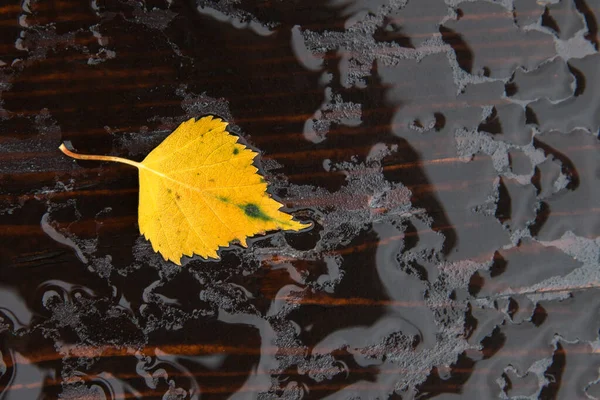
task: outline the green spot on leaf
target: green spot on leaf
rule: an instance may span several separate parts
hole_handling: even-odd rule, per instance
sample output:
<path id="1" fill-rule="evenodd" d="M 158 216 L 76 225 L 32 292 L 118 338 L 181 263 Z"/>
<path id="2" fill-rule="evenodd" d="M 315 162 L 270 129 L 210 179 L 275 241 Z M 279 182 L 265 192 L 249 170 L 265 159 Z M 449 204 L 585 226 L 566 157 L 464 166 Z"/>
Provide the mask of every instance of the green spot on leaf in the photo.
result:
<path id="1" fill-rule="evenodd" d="M 245 214 L 250 217 L 264 221 L 268 221 L 272 219 L 272 218 L 267 215 L 255 204 L 250 203 L 241 207 Z"/>
<path id="2" fill-rule="evenodd" d="M 238 148 L 234 148 L 233 151 L 233 155 L 237 155 L 239 153 L 239 149 Z"/>

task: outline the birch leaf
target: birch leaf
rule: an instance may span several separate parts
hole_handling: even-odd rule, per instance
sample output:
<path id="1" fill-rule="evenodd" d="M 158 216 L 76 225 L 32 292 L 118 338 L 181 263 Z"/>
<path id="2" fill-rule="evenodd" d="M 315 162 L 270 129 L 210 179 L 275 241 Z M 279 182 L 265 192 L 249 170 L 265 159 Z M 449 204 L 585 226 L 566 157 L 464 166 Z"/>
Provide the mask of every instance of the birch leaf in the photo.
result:
<path id="1" fill-rule="evenodd" d="M 59 146 L 62 152 L 77 159 L 121 162 L 138 168 L 140 189 L 138 215 L 140 232 L 150 241 L 155 252 L 160 252 L 163 257 L 179 265 L 182 255 L 190 256 L 196 254 L 204 258 L 219 258 L 217 250 L 237 241 L 246 248 L 248 237 L 279 229 L 298 231 L 309 226 L 294 220 L 290 215 L 278 210 L 283 206 L 266 192 L 267 184 L 253 163 L 257 153 L 238 142 L 238 137 L 230 134 L 225 130 L 227 123 L 218 118 L 208 116 L 197 120 L 191 119 L 183 123 L 140 163 L 118 157 L 85 155 L 70 152 L 64 145 Z"/>

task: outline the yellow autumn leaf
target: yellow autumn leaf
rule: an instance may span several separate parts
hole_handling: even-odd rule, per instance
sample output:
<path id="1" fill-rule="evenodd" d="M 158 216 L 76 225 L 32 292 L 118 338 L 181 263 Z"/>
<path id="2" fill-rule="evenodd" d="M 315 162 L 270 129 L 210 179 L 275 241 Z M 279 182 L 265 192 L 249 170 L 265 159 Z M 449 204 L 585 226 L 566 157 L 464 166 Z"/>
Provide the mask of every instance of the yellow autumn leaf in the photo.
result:
<path id="1" fill-rule="evenodd" d="M 160 252 L 165 259 L 180 265 L 182 255 L 190 256 L 196 254 L 206 258 L 219 258 L 217 250 L 237 241 L 243 246 L 247 246 L 246 239 L 254 235 L 280 229 L 298 231 L 311 225 L 292 220 L 292 216 L 278 210 L 283 206 L 266 192 L 267 184 L 253 163 L 257 153 L 238 142 L 238 137 L 230 134 L 225 130 L 227 123 L 218 118 L 208 116 L 197 120 L 191 119 L 183 123 L 141 162 L 110 156 L 83 155 L 71 152 L 62 144 L 59 148 L 64 154 L 77 159 L 121 162 L 138 168 L 140 189 L 138 215 L 140 232 L 150 241 L 155 252 Z"/>

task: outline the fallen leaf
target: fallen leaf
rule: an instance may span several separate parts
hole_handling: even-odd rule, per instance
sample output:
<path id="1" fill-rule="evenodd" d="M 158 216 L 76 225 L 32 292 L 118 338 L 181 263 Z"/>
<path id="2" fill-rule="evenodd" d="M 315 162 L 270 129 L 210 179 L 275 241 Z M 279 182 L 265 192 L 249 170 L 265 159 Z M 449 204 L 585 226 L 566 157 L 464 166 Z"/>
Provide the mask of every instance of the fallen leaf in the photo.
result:
<path id="1" fill-rule="evenodd" d="M 206 258 L 219 258 L 217 250 L 236 241 L 246 248 L 248 237 L 279 229 L 298 231 L 311 225 L 292 220 L 292 216 L 278 210 L 283 206 L 266 192 L 267 184 L 252 162 L 258 153 L 238 143 L 238 137 L 230 134 L 225 130 L 227 123 L 218 118 L 208 116 L 197 120 L 191 119 L 183 123 L 141 162 L 110 156 L 83 155 L 71 152 L 62 144 L 59 148 L 65 154 L 76 159 L 121 162 L 138 168 L 140 189 L 138 215 L 140 232 L 150 241 L 155 252 L 160 252 L 165 259 L 180 265 L 182 255 L 190 256 L 196 254 Z"/>

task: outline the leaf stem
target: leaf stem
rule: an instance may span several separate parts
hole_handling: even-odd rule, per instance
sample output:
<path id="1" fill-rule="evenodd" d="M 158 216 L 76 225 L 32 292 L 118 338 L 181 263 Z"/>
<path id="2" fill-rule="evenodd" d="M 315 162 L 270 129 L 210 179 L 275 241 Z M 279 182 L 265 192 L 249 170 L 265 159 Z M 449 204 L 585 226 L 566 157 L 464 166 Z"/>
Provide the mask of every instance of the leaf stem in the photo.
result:
<path id="1" fill-rule="evenodd" d="M 139 169 L 141 165 L 140 163 L 123 158 L 113 156 L 109 156 L 89 155 L 75 153 L 66 148 L 63 142 L 58 148 L 66 155 L 72 158 L 82 160 L 106 161 L 115 162 L 126 164 L 133 166 Z"/>

